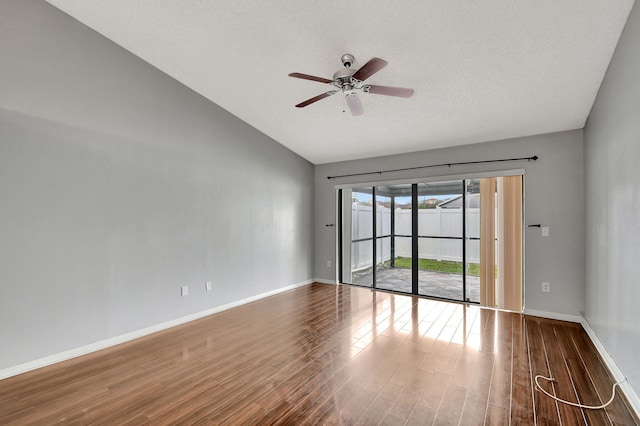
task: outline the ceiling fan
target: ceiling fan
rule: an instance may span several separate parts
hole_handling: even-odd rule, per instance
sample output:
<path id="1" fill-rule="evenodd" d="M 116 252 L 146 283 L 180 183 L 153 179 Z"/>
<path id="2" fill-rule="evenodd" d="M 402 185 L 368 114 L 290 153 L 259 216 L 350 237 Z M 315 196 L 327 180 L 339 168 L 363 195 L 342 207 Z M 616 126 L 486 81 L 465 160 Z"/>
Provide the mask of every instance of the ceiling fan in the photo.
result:
<path id="1" fill-rule="evenodd" d="M 303 108 L 311 104 L 340 92 L 342 92 L 352 115 L 356 116 L 363 114 L 364 110 L 361 102 L 355 90 L 360 90 L 367 93 L 398 97 L 409 98 L 413 95 L 414 89 L 365 84 L 364 81 L 387 65 L 385 60 L 375 57 L 370 60 L 358 70 L 352 69 L 351 67 L 355 59 L 353 55 L 349 54 L 344 54 L 341 59 L 344 68 L 337 71 L 333 76 L 332 80 L 326 78 L 300 73 L 290 73 L 288 76 L 330 84 L 336 87 L 336 89 L 326 92 L 295 105 L 298 108 Z"/>

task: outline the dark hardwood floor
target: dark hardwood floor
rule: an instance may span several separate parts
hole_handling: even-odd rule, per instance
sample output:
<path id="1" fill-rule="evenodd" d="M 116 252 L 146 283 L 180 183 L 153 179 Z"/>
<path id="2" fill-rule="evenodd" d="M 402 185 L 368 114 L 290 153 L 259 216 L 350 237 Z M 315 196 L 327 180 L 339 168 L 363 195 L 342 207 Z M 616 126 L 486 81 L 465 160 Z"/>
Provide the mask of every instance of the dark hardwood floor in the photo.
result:
<path id="1" fill-rule="evenodd" d="M 0 381 L 0 425 L 101 424 L 116 425 L 233 424 L 300 424 L 469 425 L 496 424 L 631 425 L 637 422 L 621 395 L 605 410 L 582 410 L 554 402 L 531 386 L 535 374 L 553 375 L 558 381 L 547 389 L 562 398 L 587 404 L 599 404 L 610 397 L 612 380 L 581 325 L 489 310 L 478 307 L 373 291 L 356 287 L 312 284 L 105 350 Z"/>

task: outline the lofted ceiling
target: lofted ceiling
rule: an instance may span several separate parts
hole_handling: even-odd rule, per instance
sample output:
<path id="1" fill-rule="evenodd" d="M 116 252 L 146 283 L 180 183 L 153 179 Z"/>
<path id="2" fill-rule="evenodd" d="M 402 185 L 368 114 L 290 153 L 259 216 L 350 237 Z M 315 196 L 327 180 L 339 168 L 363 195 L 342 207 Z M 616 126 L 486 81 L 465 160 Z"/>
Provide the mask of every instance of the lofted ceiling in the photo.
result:
<path id="1" fill-rule="evenodd" d="M 582 128 L 586 120 L 634 0 L 473 0 L 343 1 L 275 0 L 267 2 L 241 0 L 46 0 L 313 163 L 318 164 Z M 365 114 L 353 117 L 339 94 L 302 108 L 293 105 L 331 89 L 327 84 L 287 77 L 293 71 L 329 78 L 342 66 L 339 58 L 346 52 L 356 56 L 355 69 L 376 55 L 390 63 L 366 82 L 373 84 L 415 88 L 415 93 L 410 100 L 371 94 L 360 94 Z"/>

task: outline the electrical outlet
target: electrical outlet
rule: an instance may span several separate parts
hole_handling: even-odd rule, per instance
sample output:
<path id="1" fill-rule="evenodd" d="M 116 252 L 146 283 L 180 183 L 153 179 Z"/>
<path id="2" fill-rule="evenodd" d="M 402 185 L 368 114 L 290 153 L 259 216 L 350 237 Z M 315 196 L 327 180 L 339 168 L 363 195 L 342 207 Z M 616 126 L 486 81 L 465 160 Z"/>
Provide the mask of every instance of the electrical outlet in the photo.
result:
<path id="1" fill-rule="evenodd" d="M 181 296 L 187 296 L 188 294 L 188 286 L 184 285 L 186 286 L 181 286 Z"/>
<path id="2" fill-rule="evenodd" d="M 330 268 L 332 263 L 331 260 L 328 260 L 327 263 L 327 268 Z"/>
<path id="3" fill-rule="evenodd" d="M 541 287 L 542 292 L 550 293 L 550 283 L 546 282 L 542 282 Z"/>
<path id="4" fill-rule="evenodd" d="M 548 237 L 549 235 L 549 228 L 548 226 L 545 226 L 541 227 L 541 233 L 543 237 Z"/>
<path id="5" fill-rule="evenodd" d="M 212 291 L 212 283 L 211 281 L 207 281 L 206 283 L 205 281 L 205 291 L 208 292 Z"/>

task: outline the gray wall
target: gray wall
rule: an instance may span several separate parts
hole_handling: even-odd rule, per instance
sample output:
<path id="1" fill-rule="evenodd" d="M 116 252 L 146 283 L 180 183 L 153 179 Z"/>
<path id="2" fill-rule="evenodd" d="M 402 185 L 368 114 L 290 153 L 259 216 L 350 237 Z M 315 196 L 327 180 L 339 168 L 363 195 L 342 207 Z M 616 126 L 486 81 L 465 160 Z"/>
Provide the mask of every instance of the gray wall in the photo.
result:
<path id="1" fill-rule="evenodd" d="M 311 279 L 313 275 L 313 165 L 139 59 L 44 2 L 33 0 L 3 0 L 0 4 L 0 295 L 0 369 L 12 366 Z M 180 298 L 179 285 L 190 285 L 190 296 Z M 205 294 L 204 281 L 213 281 L 213 291 Z"/>
<path id="2" fill-rule="evenodd" d="M 589 323 L 623 372 L 637 393 L 640 389 L 640 310 L 638 306 L 640 299 L 640 50 L 640 7 L 637 2 L 631 12 L 585 128 L 586 258 L 586 308 L 585 315 Z"/>
<path id="3" fill-rule="evenodd" d="M 525 168 L 525 223 L 541 223 L 550 227 L 550 237 L 541 237 L 539 228 L 525 229 L 525 309 L 550 312 L 558 314 L 579 315 L 584 306 L 583 195 L 583 136 L 581 130 L 543 135 L 392 156 L 345 162 L 317 165 L 315 172 L 316 249 L 315 254 L 315 276 L 328 280 L 335 280 L 335 267 L 327 268 L 327 260 L 335 260 L 335 228 L 327 228 L 324 224 L 335 223 L 335 184 L 425 177 Z M 328 180 L 327 176 L 452 162 L 521 157 L 527 157 L 538 154 L 539 160 L 532 162 L 522 162 L 429 169 L 419 172 L 405 172 L 355 178 Z M 541 282 L 550 282 L 551 293 L 541 293 Z"/>

